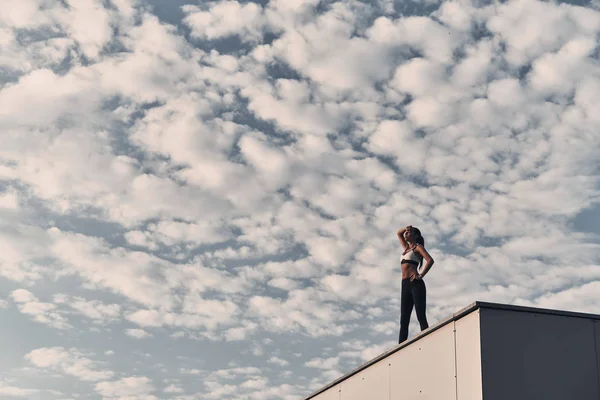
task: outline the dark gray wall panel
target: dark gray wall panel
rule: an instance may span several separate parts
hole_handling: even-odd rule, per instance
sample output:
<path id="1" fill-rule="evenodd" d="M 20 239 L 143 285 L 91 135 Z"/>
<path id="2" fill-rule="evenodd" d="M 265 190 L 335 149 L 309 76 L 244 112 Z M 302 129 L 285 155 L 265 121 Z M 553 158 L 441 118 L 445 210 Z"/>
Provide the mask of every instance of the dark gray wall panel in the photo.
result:
<path id="1" fill-rule="evenodd" d="M 590 319 L 566 316 L 483 308 L 480 313 L 481 325 L 481 341 L 483 400 L 572 400 L 600 400 L 600 394 L 598 384 L 598 366 L 595 351 L 596 335 L 594 331 L 594 321 Z"/>
<path id="2" fill-rule="evenodd" d="M 598 390 L 600 393 L 600 320 L 594 320 L 595 345 L 596 357 L 596 365 Z M 600 400 L 600 395 L 599 398 Z"/>

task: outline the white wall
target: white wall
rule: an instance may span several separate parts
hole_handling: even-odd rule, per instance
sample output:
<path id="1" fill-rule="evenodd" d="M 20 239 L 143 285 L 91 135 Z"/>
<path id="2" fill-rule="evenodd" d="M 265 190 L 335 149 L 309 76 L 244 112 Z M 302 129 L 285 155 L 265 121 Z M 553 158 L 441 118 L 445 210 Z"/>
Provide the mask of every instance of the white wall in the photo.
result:
<path id="1" fill-rule="evenodd" d="M 312 398 L 311 400 L 458 400 L 481 400 L 479 328 L 479 314 L 477 310 L 460 319 L 449 323 L 360 371 L 324 392 Z M 464 379 L 460 379 L 461 370 L 465 374 Z"/>
<path id="2" fill-rule="evenodd" d="M 314 400 L 542 400 L 600 400 L 600 316 L 483 303 L 479 303 L 479 307 L 456 315 L 454 319 L 433 328 L 430 333 L 395 351 L 345 379 L 341 379 L 336 385 L 309 399 Z"/>
<path id="3" fill-rule="evenodd" d="M 450 323 L 429 335 L 424 337 L 389 357 L 391 378 L 390 392 L 392 400 L 416 399 L 429 400 L 456 400 L 455 367 L 454 323 Z"/>
<path id="4" fill-rule="evenodd" d="M 457 400 L 482 400 L 481 358 L 480 333 L 480 309 L 475 311 L 455 321 L 456 333 L 456 342 L 455 346 L 456 350 L 457 374 Z"/>

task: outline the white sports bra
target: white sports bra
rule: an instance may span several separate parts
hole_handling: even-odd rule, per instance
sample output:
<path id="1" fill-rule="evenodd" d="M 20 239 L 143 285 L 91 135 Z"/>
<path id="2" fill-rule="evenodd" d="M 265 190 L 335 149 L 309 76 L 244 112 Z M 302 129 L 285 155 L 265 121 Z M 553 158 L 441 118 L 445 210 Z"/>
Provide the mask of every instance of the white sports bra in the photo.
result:
<path id="1" fill-rule="evenodd" d="M 420 255 L 413 250 L 415 249 L 412 249 L 407 252 L 401 256 L 401 264 L 407 263 L 412 264 L 417 266 L 420 265 L 421 261 Z"/>

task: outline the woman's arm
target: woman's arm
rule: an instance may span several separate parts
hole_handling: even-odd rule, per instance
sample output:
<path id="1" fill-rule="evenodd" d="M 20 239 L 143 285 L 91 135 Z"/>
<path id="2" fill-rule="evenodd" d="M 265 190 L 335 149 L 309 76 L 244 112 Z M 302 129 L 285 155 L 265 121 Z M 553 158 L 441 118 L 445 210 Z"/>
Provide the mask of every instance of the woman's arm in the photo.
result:
<path id="1" fill-rule="evenodd" d="M 434 260 L 424 247 L 422 245 L 418 245 L 415 249 L 415 251 L 422 255 L 423 259 L 427 262 L 423 268 L 421 273 L 419 274 L 422 279 L 428 272 L 434 263 Z"/>
<path id="2" fill-rule="evenodd" d="M 401 244 L 405 250 L 409 247 L 404 237 L 404 234 L 409 227 L 411 227 L 410 225 L 397 231 L 397 235 L 399 239 Z"/>

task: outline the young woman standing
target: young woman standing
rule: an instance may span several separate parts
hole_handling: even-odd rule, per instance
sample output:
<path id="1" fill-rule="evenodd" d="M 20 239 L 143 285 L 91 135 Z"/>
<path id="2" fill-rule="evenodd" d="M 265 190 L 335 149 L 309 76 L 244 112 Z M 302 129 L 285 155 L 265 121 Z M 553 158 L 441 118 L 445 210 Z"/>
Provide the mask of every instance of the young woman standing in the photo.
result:
<path id="1" fill-rule="evenodd" d="M 404 251 L 401 258 L 402 278 L 401 299 L 401 312 L 400 323 L 399 344 L 407 339 L 411 314 L 414 306 L 421 331 L 429 327 L 426 316 L 426 287 L 423 278 L 428 272 L 434 263 L 433 259 L 426 250 L 424 246 L 424 239 L 421 234 L 420 230 L 409 225 L 405 228 L 398 230 L 397 235 L 403 247 Z M 422 264 L 424 259 L 427 262 L 420 272 L 418 267 Z"/>

